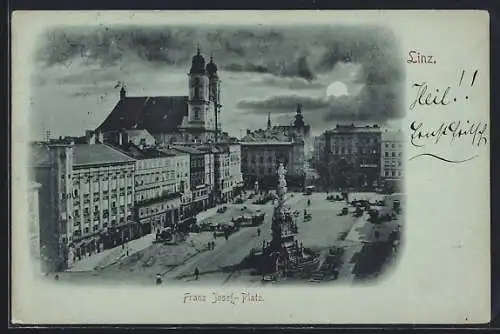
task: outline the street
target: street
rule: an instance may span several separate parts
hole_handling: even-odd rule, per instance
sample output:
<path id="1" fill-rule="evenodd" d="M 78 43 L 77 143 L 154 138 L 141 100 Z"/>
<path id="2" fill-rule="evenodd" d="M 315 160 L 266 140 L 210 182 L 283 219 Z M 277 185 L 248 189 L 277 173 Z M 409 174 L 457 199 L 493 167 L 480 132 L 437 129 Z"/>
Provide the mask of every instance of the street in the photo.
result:
<path id="1" fill-rule="evenodd" d="M 88 272 L 61 273 L 61 280 L 68 281 L 102 282 L 119 280 L 124 283 L 154 284 L 155 276 L 160 273 L 164 285 L 183 284 L 243 284 L 247 285 L 262 284 L 260 276 L 252 274 L 252 270 L 239 268 L 241 264 L 252 248 L 261 248 L 263 243 L 271 240 L 271 223 L 273 208 L 271 203 L 263 205 L 252 205 L 247 201 L 243 204 L 227 204 L 228 210 L 225 214 L 212 213 L 201 217 L 214 221 L 226 219 L 230 216 L 240 216 L 243 206 L 252 211 L 259 209 L 266 214 L 263 224 L 258 227 L 242 227 L 226 239 L 222 236 L 213 237 L 212 232 L 191 233 L 186 241 L 175 245 L 151 244 L 144 249 L 105 268 Z M 361 251 L 363 245 L 373 232 L 360 232 L 367 228 L 366 217 L 355 218 L 351 215 L 338 215 L 342 208 L 347 206 L 345 201 L 332 202 L 326 200 L 326 193 L 314 193 L 308 196 L 298 193 L 289 193 L 286 205 L 293 211 L 298 210 L 301 214 L 297 217 L 298 231 L 296 238 L 305 247 L 319 253 L 325 253 L 333 246 L 345 246 L 346 242 L 358 245 L 353 248 L 356 252 L 348 256 L 353 257 Z M 339 277 L 352 275 L 355 270 L 354 264 L 346 264 Z M 304 208 L 313 216 L 310 221 L 303 221 Z M 214 241 L 215 249 L 208 250 L 207 243 Z M 356 198 L 367 197 L 373 197 L 368 194 L 356 194 Z M 194 273 L 197 268 L 199 272 L 198 280 L 195 279 Z M 257 228 L 262 232 L 258 236 Z M 311 204 L 307 205 L 309 199 Z"/>

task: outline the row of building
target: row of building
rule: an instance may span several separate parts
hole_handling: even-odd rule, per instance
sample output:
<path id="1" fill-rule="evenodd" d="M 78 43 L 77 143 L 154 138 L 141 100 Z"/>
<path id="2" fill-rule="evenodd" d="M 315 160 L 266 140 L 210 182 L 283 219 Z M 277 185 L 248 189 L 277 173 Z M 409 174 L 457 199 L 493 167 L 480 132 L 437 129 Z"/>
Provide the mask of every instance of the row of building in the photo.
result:
<path id="1" fill-rule="evenodd" d="M 313 164 L 320 175 L 323 184 L 336 188 L 354 187 L 359 188 L 399 187 L 404 175 L 403 161 L 404 137 L 401 131 L 382 130 L 378 125 L 368 126 L 358 126 L 352 125 L 339 125 L 334 129 L 326 131 L 314 139 Z"/>
<path id="2" fill-rule="evenodd" d="M 34 233 L 39 232 L 39 239 L 35 236 L 33 240 L 41 244 L 41 255 L 50 269 L 70 266 L 81 257 L 110 248 L 152 232 L 161 227 L 181 227 L 183 221 L 201 211 L 232 199 L 240 192 L 243 187 L 240 144 L 226 143 L 193 146 L 179 145 L 165 147 L 159 146 L 137 145 L 131 141 L 126 143 L 107 143 L 94 138 L 90 143 L 81 144 L 58 142 L 33 144 L 32 149 L 32 178 L 39 186 L 35 188 L 39 193 L 39 228 L 33 228 Z"/>

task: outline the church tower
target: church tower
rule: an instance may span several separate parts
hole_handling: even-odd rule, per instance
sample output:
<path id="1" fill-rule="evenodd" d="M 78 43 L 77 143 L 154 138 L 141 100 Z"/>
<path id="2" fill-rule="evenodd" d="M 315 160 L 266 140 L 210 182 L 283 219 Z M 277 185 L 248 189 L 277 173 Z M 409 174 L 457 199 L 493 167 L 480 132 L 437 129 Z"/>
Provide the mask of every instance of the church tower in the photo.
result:
<path id="1" fill-rule="evenodd" d="M 219 115 L 222 106 L 221 101 L 221 82 L 217 72 L 217 67 L 213 60 L 213 56 L 210 57 L 210 62 L 207 64 L 206 69 L 209 81 L 209 100 L 213 106 L 214 113 L 215 131 L 216 135 L 214 140 L 217 141 L 218 134 L 221 132 L 220 120 Z"/>
<path id="2" fill-rule="evenodd" d="M 189 90 L 188 113 L 188 121 L 192 126 L 205 131 L 214 130 L 213 104 L 210 103 L 209 84 L 209 79 L 207 76 L 205 66 L 205 58 L 201 55 L 199 47 L 197 50 L 197 54 L 192 57 L 192 64 L 188 75 L 189 77 Z"/>

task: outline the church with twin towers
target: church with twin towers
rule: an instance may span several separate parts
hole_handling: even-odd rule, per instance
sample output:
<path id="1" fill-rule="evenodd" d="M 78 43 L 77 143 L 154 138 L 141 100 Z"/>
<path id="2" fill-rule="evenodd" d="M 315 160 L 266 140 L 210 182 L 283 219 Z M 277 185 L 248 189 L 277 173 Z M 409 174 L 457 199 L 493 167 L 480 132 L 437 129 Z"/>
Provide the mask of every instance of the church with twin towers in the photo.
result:
<path id="1" fill-rule="evenodd" d="M 119 100 L 112 111 L 95 131 L 100 134 L 108 141 L 115 141 L 118 135 L 125 131 L 145 130 L 154 137 L 157 144 L 164 145 L 176 143 L 187 143 L 198 144 L 213 143 L 232 139 L 221 129 L 220 114 L 222 106 L 221 99 L 221 81 L 219 77 L 217 68 L 212 55 L 207 63 L 198 46 L 196 53 L 192 58 L 191 65 L 188 74 L 188 96 L 128 96 L 125 87 L 121 88 Z"/>

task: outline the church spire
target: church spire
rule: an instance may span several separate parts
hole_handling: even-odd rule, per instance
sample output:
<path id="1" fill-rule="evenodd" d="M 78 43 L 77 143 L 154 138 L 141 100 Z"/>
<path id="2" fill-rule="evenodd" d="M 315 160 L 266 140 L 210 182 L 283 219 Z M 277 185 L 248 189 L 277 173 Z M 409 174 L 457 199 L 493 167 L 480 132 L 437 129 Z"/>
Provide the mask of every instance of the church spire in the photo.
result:
<path id="1" fill-rule="evenodd" d="M 271 128 L 271 120 L 270 111 L 268 114 L 267 127 L 267 129 L 270 130 Z"/>
<path id="2" fill-rule="evenodd" d="M 205 74 L 205 60 L 201 54 L 200 46 L 198 44 L 197 48 L 197 52 L 194 56 L 193 55 L 191 68 L 189 74 Z"/>
<path id="3" fill-rule="evenodd" d="M 300 128 L 304 128 L 305 124 L 302 113 L 302 105 L 300 104 L 298 104 L 296 113 L 295 118 L 294 124 L 295 128 L 299 129 Z"/>

